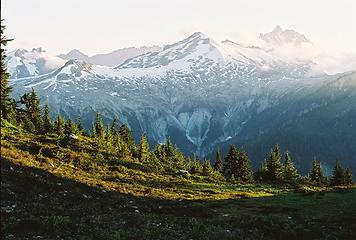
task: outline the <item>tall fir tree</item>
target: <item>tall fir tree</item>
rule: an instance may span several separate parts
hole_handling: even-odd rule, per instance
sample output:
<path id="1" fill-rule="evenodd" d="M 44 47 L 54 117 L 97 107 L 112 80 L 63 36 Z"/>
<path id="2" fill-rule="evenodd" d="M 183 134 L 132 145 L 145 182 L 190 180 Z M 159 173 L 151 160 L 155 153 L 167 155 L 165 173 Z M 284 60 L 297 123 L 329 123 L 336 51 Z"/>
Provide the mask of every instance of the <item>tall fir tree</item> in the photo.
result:
<path id="1" fill-rule="evenodd" d="M 93 134 L 95 138 L 102 140 L 104 140 L 105 134 L 105 128 L 103 123 L 101 114 L 98 112 L 97 112 L 93 127 Z"/>
<path id="2" fill-rule="evenodd" d="M 78 133 L 83 135 L 87 135 L 86 130 L 85 130 L 83 122 L 80 116 L 78 116 L 77 121 L 77 125 Z"/>
<path id="3" fill-rule="evenodd" d="M 282 178 L 284 182 L 289 183 L 297 183 L 300 178 L 301 177 L 297 170 L 294 166 L 290 153 L 287 150 L 284 155 L 284 160 L 282 168 Z"/>
<path id="4" fill-rule="evenodd" d="M 332 176 L 330 180 L 330 184 L 335 186 L 336 185 L 343 185 L 345 182 L 345 172 L 342 166 L 341 165 L 339 160 L 337 160 L 333 170 Z"/>
<path id="5" fill-rule="evenodd" d="M 216 152 L 215 160 L 214 169 L 217 172 L 222 173 L 223 169 L 223 163 L 222 161 L 220 148 L 218 148 Z"/>
<path id="6" fill-rule="evenodd" d="M 43 127 L 43 131 L 41 132 L 45 133 L 49 133 L 52 132 L 53 127 L 52 124 L 50 116 L 50 111 L 49 106 L 50 105 L 46 104 L 43 111 L 42 117 Z"/>
<path id="7" fill-rule="evenodd" d="M 169 159 L 174 156 L 174 146 L 169 136 L 168 138 L 167 136 L 165 144 L 163 146 L 164 154 L 167 159 Z"/>
<path id="8" fill-rule="evenodd" d="M 133 138 L 131 130 L 128 128 L 126 124 L 122 124 L 119 129 L 119 134 L 121 139 L 129 145 L 133 145 L 134 143 L 134 138 Z"/>
<path id="9" fill-rule="evenodd" d="M 40 112 L 40 101 L 33 87 L 30 93 L 25 93 L 21 98 L 19 102 L 25 106 L 25 113 L 34 125 L 38 133 L 42 132 L 43 124 Z"/>
<path id="10" fill-rule="evenodd" d="M 280 147 L 277 143 L 276 145 L 271 152 L 267 160 L 267 170 L 268 168 L 267 176 L 268 180 L 273 182 L 277 182 L 281 180 L 282 170 Z"/>
<path id="11" fill-rule="evenodd" d="M 236 172 L 238 155 L 239 154 L 237 149 L 235 145 L 230 145 L 228 153 L 224 159 L 224 174 L 227 179 L 232 180 L 235 178 L 234 173 Z"/>
<path id="12" fill-rule="evenodd" d="M 69 118 L 65 121 L 64 130 L 64 134 L 67 136 L 72 134 L 76 134 L 77 132 L 77 127 L 76 125 L 71 118 Z"/>
<path id="13" fill-rule="evenodd" d="M 24 115 L 21 120 L 21 124 L 26 131 L 33 133 L 36 131 L 36 127 L 35 126 L 31 120 L 27 115 Z"/>
<path id="14" fill-rule="evenodd" d="M 345 171 L 344 178 L 345 178 L 344 180 L 344 184 L 347 185 L 352 185 L 353 183 L 353 176 L 351 171 L 348 167 Z"/>
<path id="15" fill-rule="evenodd" d="M 31 92 L 27 93 L 26 93 L 21 97 L 20 101 L 25 107 L 26 113 L 29 117 L 32 121 L 33 120 L 40 115 L 40 101 L 34 89 L 32 87 Z"/>
<path id="16" fill-rule="evenodd" d="M 200 160 L 199 159 L 196 155 L 197 154 L 193 154 L 189 160 L 189 172 L 193 174 L 201 174 L 203 171 L 203 167 Z"/>
<path id="17" fill-rule="evenodd" d="M 127 159 L 131 158 L 132 154 L 132 153 L 127 143 L 123 141 L 120 144 L 119 152 L 119 156 L 122 158 Z"/>
<path id="18" fill-rule="evenodd" d="M 118 119 L 114 118 L 111 125 L 111 131 L 113 135 L 119 134 L 118 133 L 117 120 Z"/>
<path id="19" fill-rule="evenodd" d="M 164 159 L 163 151 L 162 146 L 161 144 L 157 144 L 154 149 L 153 152 L 155 154 L 156 158 L 160 160 L 161 161 L 165 160 Z"/>
<path id="20" fill-rule="evenodd" d="M 312 163 L 312 167 L 309 174 L 309 178 L 312 183 L 320 184 L 324 184 L 326 179 L 323 173 L 322 164 L 315 159 L 314 159 Z"/>
<path id="21" fill-rule="evenodd" d="M 250 165 L 250 161 L 247 154 L 244 150 L 240 150 L 239 152 L 238 150 L 238 157 L 236 161 L 236 166 L 234 170 L 234 174 L 235 180 L 239 181 L 240 182 L 248 182 L 252 181 L 253 177 L 253 173 Z"/>
<path id="22" fill-rule="evenodd" d="M 262 182 L 268 181 L 268 170 L 266 158 L 261 164 L 258 170 L 255 172 L 254 177 L 255 181 Z"/>
<path id="23" fill-rule="evenodd" d="M 125 143 L 126 146 L 130 153 L 130 156 L 135 156 L 137 152 L 137 147 L 134 140 L 131 130 L 124 124 L 122 124 L 119 129 L 119 135 L 122 142 Z"/>
<path id="24" fill-rule="evenodd" d="M 108 150 L 112 150 L 113 148 L 113 135 L 111 131 L 111 127 L 107 127 L 105 133 L 105 143 Z"/>
<path id="25" fill-rule="evenodd" d="M 65 122 L 63 118 L 60 114 L 57 114 L 54 124 L 54 131 L 57 135 L 62 136 L 64 135 L 64 132 Z"/>
<path id="26" fill-rule="evenodd" d="M 12 39 L 7 39 L 4 33 L 5 29 L 5 25 L 3 24 L 3 20 L 1 20 L 1 44 L 0 42 L 1 49 L 0 47 L 1 55 L 1 69 L 0 90 L 0 115 L 1 119 L 9 119 L 10 115 L 14 112 L 14 106 L 13 101 L 10 96 L 12 90 L 9 86 L 8 81 L 10 76 L 8 72 L 7 71 L 5 63 L 6 55 L 6 51 L 5 49 L 9 41 L 12 41 Z"/>
<path id="27" fill-rule="evenodd" d="M 213 169 L 209 160 L 204 160 L 202 164 L 202 175 L 205 176 L 210 176 L 212 174 L 213 170 Z"/>
<path id="28" fill-rule="evenodd" d="M 144 161 L 146 160 L 149 152 L 149 146 L 146 135 L 144 134 L 142 134 L 140 140 L 138 156 L 139 160 Z"/>

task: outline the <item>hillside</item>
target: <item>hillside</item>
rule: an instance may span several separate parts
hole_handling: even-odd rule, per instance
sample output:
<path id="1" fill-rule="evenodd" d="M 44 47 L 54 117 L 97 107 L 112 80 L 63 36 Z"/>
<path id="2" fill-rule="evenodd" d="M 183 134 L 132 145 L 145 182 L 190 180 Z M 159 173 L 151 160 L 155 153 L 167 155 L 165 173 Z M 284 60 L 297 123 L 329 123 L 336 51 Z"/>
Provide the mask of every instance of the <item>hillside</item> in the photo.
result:
<path id="1" fill-rule="evenodd" d="M 355 71 L 329 75 L 320 70 L 317 62 L 312 59 L 306 60 L 283 58 L 275 53 L 280 47 L 292 45 L 296 52 L 303 44 L 311 45 L 311 41 L 303 35 L 291 30 L 283 30 L 278 26 L 274 31 L 260 36 L 260 40 L 271 46 L 267 47 L 246 45 L 228 40 L 218 42 L 201 32 L 197 32 L 179 41 L 168 44 L 157 51 L 143 51 L 141 55 L 131 57 L 114 67 L 96 65 L 86 60 L 70 59 L 52 72 L 40 72 L 42 61 L 51 62 L 42 50 L 36 61 L 24 52 L 18 60 L 12 53 L 7 65 L 12 77 L 8 83 L 13 87 L 12 97 L 18 99 L 33 88 L 38 94 L 43 104 L 48 103 L 53 115 L 59 113 L 66 118 L 81 118 L 86 129 L 90 131 L 96 112 L 101 112 L 106 126 L 114 119 L 126 124 L 134 133 L 137 142 L 142 133 L 146 133 L 150 144 L 163 143 L 169 135 L 185 154 L 211 158 L 219 145 L 225 151 L 231 143 L 244 147 L 248 153 L 256 170 L 270 148 L 277 142 L 281 144 L 283 148 L 290 149 L 296 161 L 298 169 L 304 173 L 309 169 L 313 158 L 317 157 L 330 170 L 338 158 L 346 166 L 356 171 L 354 148 L 356 134 L 354 120 L 356 84 L 352 84 L 356 78 Z M 27 66 L 37 66 L 38 74 L 21 77 L 12 63 L 19 63 L 19 70 L 24 70 L 21 61 Z M 323 118 L 323 124 L 318 123 Z"/>
<path id="2" fill-rule="evenodd" d="M 329 172 L 337 159 L 341 160 L 344 165 L 356 172 L 356 149 L 354 146 L 356 142 L 356 87 L 356 72 L 351 72 L 340 76 L 318 88 L 314 88 L 309 90 L 305 88 L 298 92 L 288 94 L 282 98 L 279 104 L 262 112 L 247 122 L 239 135 L 224 144 L 226 149 L 232 143 L 243 146 L 253 159 L 253 162 L 257 165 L 265 157 L 265 153 L 277 142 L 281 144 L 282 148 L 289 149 L 294 156 L 299 170 L 303 172 L 307 172 L 311 165 L 311 160 L 315 157 L 321 160 Z"/>
<path id="3" fill-rule="evenodd" d="M 173 169 L 165 163 L 142 162 L 135 158 L 123 159 L 103 150 L 97 155 L 92 138 L 81 136 L 76 140 L 62 144 L 56 134 L 40 135 L 27 133 L 4 121 L 1 130 L 1 239 L 287 239 L 351 239 L 356 233 L 356 188 L 306 187 L 289 188 L 282 186 L 234 183 L 210 176 L 205 177 L 198 174 L 180 175 L 178 169 Z"/>

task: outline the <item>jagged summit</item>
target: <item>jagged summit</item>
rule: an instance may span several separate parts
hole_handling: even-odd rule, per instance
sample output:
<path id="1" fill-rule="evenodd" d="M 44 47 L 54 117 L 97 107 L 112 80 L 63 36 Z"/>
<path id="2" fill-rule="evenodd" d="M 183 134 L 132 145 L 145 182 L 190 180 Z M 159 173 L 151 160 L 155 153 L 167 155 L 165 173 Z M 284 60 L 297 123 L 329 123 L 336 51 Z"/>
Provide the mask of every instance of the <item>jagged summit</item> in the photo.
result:
<path id="1" fill-rule="evenodd" d="M 272 32 L 275 33 L 279 33 L 283 32 L 283 30 L 278 24 Z"/>
<path id="2" fill-rule="evenodd" d="M 196 38 L 196 37 L 201 39 L 205 39 L 209 38 L 209 36 L 201 32 L 195 32 L 190 36 L 187 38 Z"/>
<path id="3" fill-rule="evenodd" d="M 59 57 L 66 60 L 73 59 L 77 59 L 87 61 L 89 58 L 89 56 L 88 56 L 79 50 L 77 49 L 72 49 L 74 50 L 70 50 L 67 54 L 61 54 L 57 56 Z"/>
<path id="4" fill-rule="evenodd" d="M 57 69 L 64 65 L 65 61 L 48 53 L 43 48 L 37 47 L 39 48 L 34 48 L 30 51 L 24 49 L 20 49 L 14 50 L 8 53 L 6 58 L 5 63 L 7 67 L 7 70 L 10 74 L 10 78 L 17 78 L 30 77 L 48 73 Z"/>
<path id="5" fill-rule="evenodd" d="M 278 25 L 277 25 L 272 32 L 266 33 L 265 34 L 261 33 L 260 32 L 259 39 L 272 46 L 281 46 L 287 44 L 292 44 L 297 46 L 302 44 L 305 43 L 310 43 L 312 42 L 303 35 L 293 30 L 288 29 L 284 30 Z"/>
<path id="6" fill-rule="evenodd" d="M 46 52 L 46 50 L 45 50 L 41 47 L 36 47 L 38 48 L 34 48 L 33 47 L 32 52 L 38 52 L 39 53 Z"/>
<path id="7" fill-rule="evenodd" d="M 169 45 L 165 45 L 162 51 L 144 54 L 128 60 L 122 64 L 116 67 L 117 69 L 128 68 L 143 68 L 162 67 L 167 66 L 174 63 L 176 65 L 173 67 L 184 68 L 189 66 L 194 63 L 211 60 L 217 62 L 224 61 L 224 55 L 220 48 L 219 44 L 205 34 L 200 32 L 196 32 L 184 39 Z"/>
<path id="8" fill-rule="evenodd" d="M 197 45 L 199 41 L 207 40 L 209 41 L 207 41 L 202 42 L 206 44 L 213 40 L 205 34 L 201 32 L 196 32 L 191 35 L 179 41 L 172 44 L 165 45 L 163 49 L 163 51 L 168 49 L 173 48 L 177 46 L 188 45 L 186 44 L 190 45 L 194 44 Z"/>

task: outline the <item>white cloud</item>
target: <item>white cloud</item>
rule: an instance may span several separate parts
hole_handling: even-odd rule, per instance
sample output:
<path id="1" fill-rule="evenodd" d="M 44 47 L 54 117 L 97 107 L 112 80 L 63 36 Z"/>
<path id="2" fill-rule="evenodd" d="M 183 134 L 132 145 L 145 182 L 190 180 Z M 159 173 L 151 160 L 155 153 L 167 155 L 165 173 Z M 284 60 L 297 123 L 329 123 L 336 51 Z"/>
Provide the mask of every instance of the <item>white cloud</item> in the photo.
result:
<path id="1" fill-rule="evenodd" d="M 277 47 L 273 47 L 266 45 L 262 42 L 260 42 L 260 46 L 266 49 L 271 49 L 272 53 L 279 58 L 285 61 L 293 63 L 300 63 L 309 61 L 315 63 L 312 72 L 318 73 L 323 72 L 329 74 L 333 74 L 345 72 L 350 71 L 356 71 L 356 53 L 348 53 L 327 49 L 322 49 L 313 44 L 309 43 L 304 43 L 296 47 L 294 44 L 285 44 L 281 46 Z"/>

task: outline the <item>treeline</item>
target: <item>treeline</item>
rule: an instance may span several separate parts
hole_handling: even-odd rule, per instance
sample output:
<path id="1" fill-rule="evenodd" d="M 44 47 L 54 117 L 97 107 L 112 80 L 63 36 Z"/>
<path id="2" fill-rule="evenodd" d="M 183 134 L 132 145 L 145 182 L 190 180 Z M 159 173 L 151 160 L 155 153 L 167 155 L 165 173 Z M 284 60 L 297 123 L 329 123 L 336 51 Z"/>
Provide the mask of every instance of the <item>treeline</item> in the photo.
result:
<path id="1" fill-rule="evenodd" d="M 233 182 L 247 183 L 254 182 L 297 185 L 295 184 L 338 185 L 350 185 L 354 182 L 350 169 L 345 169 L 341 166 L 339 161 L 336 162 L 332 175 L 329 179 L 324 175 L 321 162 L 313 160 L 311 169 L 306 176 L 302 176 L 295 167 L 290 153 L 287 151 L 283 153 L 277 144 L 266 157 L 257 171 L 253 172 L 251 167 L 249 158 L 246 152 L 242 149 L 238 149 L 235 145 L 231 145 L 227 154 L 223 159 L 220 149 L 216 150 L 215 164 L 211 165 L 211 161 L 198 159 L 198 156 L 186 157 L 168 137 L 164 144 L 157 144 L 151 151 L 145 133 L 141 136 L 139 144 L 136 144 L 131 131 L 125 124 L 118 125 L 115 118 L 110 125 L 105 126 L 100 113 L 97 114 L 90 133 L 85 130 L 80 117 L 75 122 L 70 118 L 64 119 L 59 113 L 53 122 L 50 117 L 50 110 L 47 104 L 41 110 L 39 98 L 33 88 L 30 93 L 25 93 L 16 104 L 16 108 L 12 110 L 15 114 L 9 115 L 6 119 L 29 132 L 39 134 L 54 134 L 58 136 L 60 144 L 67 145 L 71 141 L 75 141 L 80 136 L 84 136 L 92 139 L 93 144 L 93 148 L 98 157 L 102 152 L 106 152 L 115 155 L 119 158 L 126 159 L 135 159 L 149 164 L 154 167 L 159 171 L 187 171 L 188 174 L 193 174 L 223 179 Z"/>
<path id="2" fill-rule="evenodd" d="M 226 179 L 227 181 L 245 183 L 256 182 L 282 184 L 352 185 L 353 181 L 352 172 L 348 169 L 344 169 L 337 160 L 332 175 L 329 179 L 324 175 L 321 162 L 314 160 L 309 173 L 302 177 L 294 166 L 292 158 L 288 151 L 282 153 L 278 144 L 272 149 L 256 172 L 252 171 L 247 153 L 243 150 L 231 145 L 227 154 L 223 160 L 220 149 L 217 150 L 214 165 L 208 160 L 199 159 L 194 155 L 190 157 L 186 157 L 169 138 L 162 144 L 157 144 L 151 151 L 145 133 L 141 136 L 139 144 L 135 143 L 131 130 L 124 124 L 118 125 L 115 119 L 109 126 L 105 126 L 100 113 L 97 113 L 91 132 L 87 132 L 84 128 L 80 117 L 74 121 L 70 118 L 64 119 L 59 113 L 53 122 L 50 116 L 50 110 L 47 104 L 41 109 L 40 101 L 34 89 L 30 92 L 24 94 L 17 102 L 10 97 L 11 89 L 8 85 L 9 75 L 6 70 L 4 61 L 6 57 L 4 48 L 9 40 L 3 35 L 4 28 L 1 24 L 1 103 L 0 107 L 1 121 L 5 120 L 26 131 L 37 134 L 52 134 L 58 137 L 59 144 L 67 145 L 79 140 L 79 135 L 91 139 L 95 159 L 104 158 L 103 153 L 110 154 L 122 159 L 131 159 L 143 162 L 156 171 L 178 172 L 183 175 L 193 174 L 218 179 Z"/>
<path id="3" fill-rule="evenodd" d="M 242 182 L 258 182 L 265 183 L 288 184 L 294 185 L 299 184 L 307 184 L 324 185 L 328 184 L 333 185 L 353 185 L 353 177 L 350 169 L 344 169 L 338 160 L 336 163 L 332 175 L 329 179 L 323 173 L 322 163 L 314 159 L 312 163 L 312 166 L 309 172 L 306 176 L 302 176 L 294 166 L 290 153 L 287 151 L 282 155 L 279 145 L 277 144 L 270 152 L 257 171 L 254 174 L 251 168 L 249 158 L 245 151 L 237 149 L 235 145 L 230 145 L 229 151 L 224 159 L 224 165 L 221 157 L 221 153 L 219 149 L 216 151 L 216 155 L 214 167 L 214 170 L 219 172 L 228 180 Z"/>

